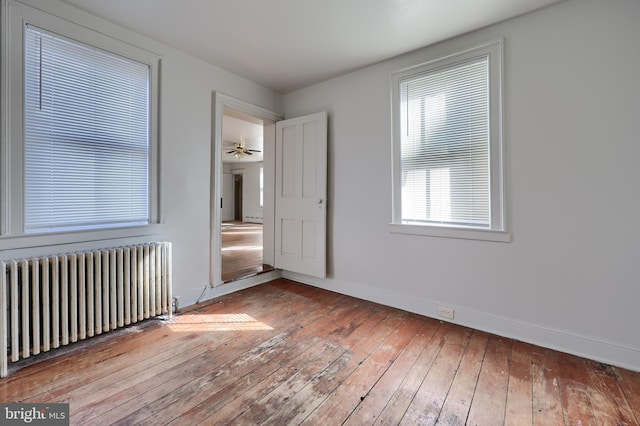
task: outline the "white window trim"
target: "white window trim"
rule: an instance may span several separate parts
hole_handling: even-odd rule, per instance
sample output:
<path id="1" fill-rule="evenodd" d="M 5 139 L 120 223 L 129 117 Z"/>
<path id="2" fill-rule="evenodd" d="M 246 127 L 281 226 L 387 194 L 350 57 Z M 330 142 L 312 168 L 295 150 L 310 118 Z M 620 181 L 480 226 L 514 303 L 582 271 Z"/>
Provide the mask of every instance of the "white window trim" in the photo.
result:
<path id="1" fill-rule="evenodd" d="M 0 142 L 0 244 L 0 250 L 133 237 L 159 234 L 163 231 L 160 223 L 158 115 L 160 56 L 146 49 L 93 30 L 81 23 L 72 22 L 13 0 L 1 0 L 2 49 L 0 90 L 3 94 L 0 117 L 2 132 Z M 127 226 L 68 232 L 63 231 L 37 234 L 26 234 L 24 229 L 23 146 L 24 131 L 23 126 L 24 115 L 23 80 L 24 67 L 23 50 L 24 26 L 27 23 L 98 48 L 145 63 L 150 66 L 150 106 L 149 129 L 150 153 L 149 200 L 150 224 L 142 226 Z"/>
<path id="2" fill-rule="evenodd" d="M 503 40 L 497 39 L 487 43 L 444 57 L 393 72 L 390 77 L 391 89 L 392 123 L 392 220 L 388 230 L 393 233 L 504 242 L 511 242 L 511 236 L 507 229 L 505 208 L 504 169 L 504 153 L 502 123 L 502 98 L 503 76 L 502 64 Z M 401 221 L 401 149 L 400 134 L 401 130 L 400 115 L 400 82 L 408 77 L 485 56 L 489 58 L 490 116 L 490 146 L 491 214 L 491 227 L 487 229 L 468 226 L 433 224 L 406 224 Z"/>

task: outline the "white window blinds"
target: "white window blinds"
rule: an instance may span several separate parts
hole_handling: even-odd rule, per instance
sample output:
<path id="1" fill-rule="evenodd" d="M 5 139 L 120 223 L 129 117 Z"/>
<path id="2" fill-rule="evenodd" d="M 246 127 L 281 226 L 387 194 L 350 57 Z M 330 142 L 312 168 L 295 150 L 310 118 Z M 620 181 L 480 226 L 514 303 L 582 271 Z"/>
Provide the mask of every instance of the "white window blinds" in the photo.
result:
<path id="1" fill-rule="evenodd" d="M 25 29 L 24 148 L 24 209 L 25 231 L 34 232 L 99 228 L 130 225 L 148 224 L 150 220 L 149 183 L 149 66 L 27 25 Z"/>
<path id="2" fill-rule="evenodd" d="M 400 83 L 401 159 L 401 218 L 403 223 L 431 223 L 481 227 L 491 227 L 491 208 L 489 150 L 489 65 L 487 56 L 470 61 L 404 78 Z"/>

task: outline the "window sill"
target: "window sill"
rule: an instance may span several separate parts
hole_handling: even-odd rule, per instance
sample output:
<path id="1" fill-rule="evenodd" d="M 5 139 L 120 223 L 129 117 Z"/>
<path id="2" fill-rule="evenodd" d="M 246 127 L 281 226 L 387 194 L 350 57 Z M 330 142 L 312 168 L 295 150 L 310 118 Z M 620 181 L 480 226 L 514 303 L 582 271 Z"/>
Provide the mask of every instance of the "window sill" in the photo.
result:
<path id="1" fill-rule="evenodd" d="M 39 234 L 35 235 L 18 235 L 14 236 L 10 235 L 0 237 L 0 251 L 19 249 L 25 249 L 38 247 L 52 246 L 106 240 L 112 240 L 159 235 L 164 232 L 164 226 L 160 224 L 153 224 L 151 225 L 84 231 Z"/>
<path id="2" fill-rule="evenodd" d="M 442 226 L 420 225 L 396 224 L 393 223 L 388 225 L 390 233 L 400 234 L 417 235 L 450 238 L 478 240 L 497 242 L 511 242 L 511 234 L 505 231 L 499 230 L 480 229 Z"/>

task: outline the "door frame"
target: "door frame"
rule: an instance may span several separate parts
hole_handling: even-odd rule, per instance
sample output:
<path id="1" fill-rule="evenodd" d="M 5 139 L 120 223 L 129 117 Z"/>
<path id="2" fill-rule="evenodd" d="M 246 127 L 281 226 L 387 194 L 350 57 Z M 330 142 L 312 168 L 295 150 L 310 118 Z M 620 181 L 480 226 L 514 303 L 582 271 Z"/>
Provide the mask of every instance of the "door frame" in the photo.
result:
<path id="1" fill-rule="evenodd" d="M 221 250 L 222 246 L 221 217 L 222 184 L 223 174 L 223 149 L 222 130 L 224 109 L 229 108 L 272 123 L 262 127 L 265 134 L 263 150 L 264 184 L 263 226 L 265 244 L 275 245 L 273 236 L 274 232 L 275 208 L 274 200 L 275 180 L 275 123 L 283 119 L 283 116 L 272 111 L 218 92 L 213 92 L 212 101 L 212 140 L 210 176 L 210 246 L 209 283 L 210 287 L 216 287 L 222 284 L 221 271 L 222 261 Z M 273 247 L 269 247 L 271 254 L 264 247 L 266 252 L 265 261 L 268 256 L 273 256 Z M 272 137 L 267 133 L 273 132 Z"/>

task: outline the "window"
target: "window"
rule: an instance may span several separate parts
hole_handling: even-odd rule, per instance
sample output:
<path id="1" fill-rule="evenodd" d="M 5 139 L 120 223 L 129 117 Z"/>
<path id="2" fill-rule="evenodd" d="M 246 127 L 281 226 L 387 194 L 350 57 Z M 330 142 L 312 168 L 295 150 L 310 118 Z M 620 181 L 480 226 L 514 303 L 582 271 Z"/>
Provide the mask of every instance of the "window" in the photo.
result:
<path id="1" fill-rule="evenodd" d="M 501 121 L 501 40 L 492 43 L 392 74 L 394 173 L 394 204 L 392 230 L 396 232 L 504 241 L 510 239 L 506 233 L 503 206 Z"/>
<path id="2" fill-rule="evenodd" d="M 156 129 L 158 57 L 146 51 L 10 0 L 9 25 L 4 31 L 5 38 L 10 40 L 8 58 L 4 66 L 10 96 L 3 104 L 5 119 L 9 124 L 9 137 L 3 141 L 3 151 L 10 158 L 1 165 L 6 168 L 2 194 L 2 235 L 33 236 L 72 231 L 91 231 L 144 226 L 157 223 L 157 152 Z"/>
<path id="3" fill-rule="evenodd" d="M 149 223 L 149 66 L 87 46 L 31 26 L 26 26 L 24 126 L 25 232 L 32 232 Z"/>

